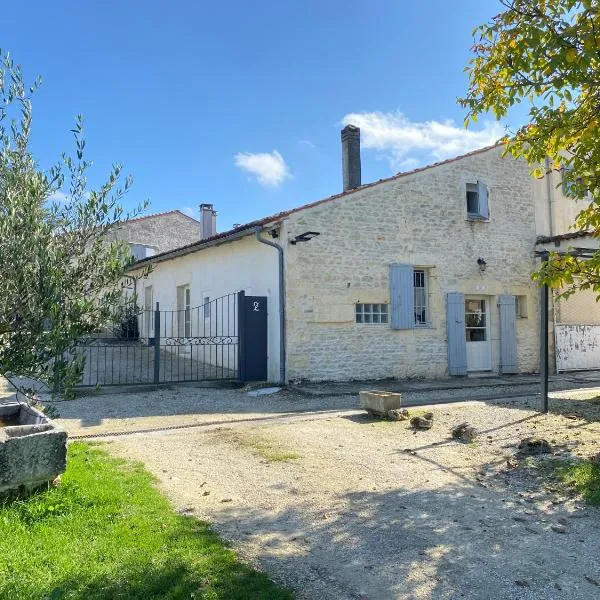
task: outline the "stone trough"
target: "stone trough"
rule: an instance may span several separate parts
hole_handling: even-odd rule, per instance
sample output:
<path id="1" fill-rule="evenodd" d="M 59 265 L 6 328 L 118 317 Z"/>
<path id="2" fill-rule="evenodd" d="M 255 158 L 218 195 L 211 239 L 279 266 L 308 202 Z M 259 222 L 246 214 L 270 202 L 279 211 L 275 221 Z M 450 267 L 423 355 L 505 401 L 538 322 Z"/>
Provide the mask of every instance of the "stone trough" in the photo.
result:
<path id="1" fill-rule="evenodd" d="M 0 404 L 0 496 L 7 495 L 22 491 L 29 491 L 53 480 L 66 469 L 66 446 L 67 434 L 58 428 L 41 412 L 31 407 L 10 400 Z"/>
<path id="2" fill-rule="evenodd" d="M 401 408 L 401 394 L 392 392 L 380 391 L 374 390 L 376 391 L 360 391 L 359 394 L 361 405 L 361 407 L 371 414 L 383 417 L 387 417 L 389 410 L 396 410 Z"/>

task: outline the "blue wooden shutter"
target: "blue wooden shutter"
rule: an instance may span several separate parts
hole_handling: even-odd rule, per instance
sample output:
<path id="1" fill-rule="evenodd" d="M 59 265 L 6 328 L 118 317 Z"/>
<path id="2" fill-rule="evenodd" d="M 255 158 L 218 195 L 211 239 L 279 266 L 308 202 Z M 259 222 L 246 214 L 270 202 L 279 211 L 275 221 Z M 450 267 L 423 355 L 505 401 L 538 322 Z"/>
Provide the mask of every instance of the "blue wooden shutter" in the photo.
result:
<path id="1" fill-rule="evenodd" d="M 465 327 L 465 302 L 463 293 L 448 293 L 447 298 L 447 322 L 448 344 L 448 370 L 450 375 L 458 376 L 467 374 L 466 338 Z"/>
<path id="2" fill-rule="evenodd" d="M 414 279 L 413 268 L 411 265 L 393 264 L 390 267 L 390 289 L 391 311 L 391 319 L 390 324 L 392 329 L 409 329 L 414 328 Z"/>
<path id="3" fill-rule="evenodd" d="M 498 302 L 500 322 L 500 369 L 501 373 L 518 373 L 517 362 L 516 323 L 516 300 L 514 296 L 510 295 L 499 295 Z"/>
<path id="4" fill-rule="evenodd" d="M 477 187 L 479 203 L 479 210 L 480 216 L 486 219 L 489 219 L 489 212 L 488 191 L 488 187 L 484 182 L 477 180 Z"/>

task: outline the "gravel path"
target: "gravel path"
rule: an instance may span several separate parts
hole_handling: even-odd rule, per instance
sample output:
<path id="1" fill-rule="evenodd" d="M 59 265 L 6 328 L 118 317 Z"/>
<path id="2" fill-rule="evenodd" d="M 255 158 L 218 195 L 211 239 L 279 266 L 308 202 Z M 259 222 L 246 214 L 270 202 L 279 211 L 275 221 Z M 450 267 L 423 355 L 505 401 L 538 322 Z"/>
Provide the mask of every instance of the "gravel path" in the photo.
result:
<path id="1" fill-rule="evenodd" d="M 599 540 L 600 510 L 583 507 L 576 499 L 564 497 L 545 486 L 539 459 L 512 462 L 520 438 L 538 434 L 555 441 L 555 460 L 575 455 L 588 456 L 600 451 L 600 405 L 590 401 L 599 390 L 563 393 L 551 401 L 551 415 L 540 415 L 531 410 L 535 397 L 434 406 L 435 424 L 431 430 L 414 434 L 406 422 L 381 422 L 353 413 L 317 418 L 310 414 L 292 422 L 282 419 L 269 424 L 230 423 L 215 427 L 126 436 L 110 442 L 109 448 L 116 454 L 142 460 L 156 475 L 161 487 L 181 511 L 208 519 L 245 560 L 267 571 L 273 578 L 294 588 L 301 599 L 523 599 L 587 599 L 600 597 Z M 466 445 L 448 439 L 451 427 L 466 420 L 481 432 L 476 444 Z M 298 399 L 252 399 L 250 414 L 271 407 L 265 414 L 280 414 Z M 327 404 L 342 407 L 343 399 L 329 398 Z M 229 415 L 238 415 L 234 394 Z M 211 391 L 214 403 L 227 401 Z M 559 412 L 573 413 L 569 419 Z"/>

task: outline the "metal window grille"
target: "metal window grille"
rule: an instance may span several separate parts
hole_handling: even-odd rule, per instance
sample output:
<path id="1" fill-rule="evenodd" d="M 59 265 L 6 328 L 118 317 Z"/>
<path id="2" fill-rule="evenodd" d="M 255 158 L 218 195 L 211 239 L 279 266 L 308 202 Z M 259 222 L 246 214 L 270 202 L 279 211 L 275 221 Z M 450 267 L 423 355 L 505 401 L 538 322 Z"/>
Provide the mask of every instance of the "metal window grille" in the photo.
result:
<path id="1" fill-rule="evenodd" d="M 388 304 L 375 303 L 377 304 L 369 303 L 356 303 L 356 323 L 369 324 L 383 324 L 388 323 Z"/>
<path id="2" fill-rule="evenodd" d="M 425 270 L 414 270 L 414 310 L 415 326 L 427 326 L 429 322 L 428 298 L 427 283 L 427 278 Z"/>

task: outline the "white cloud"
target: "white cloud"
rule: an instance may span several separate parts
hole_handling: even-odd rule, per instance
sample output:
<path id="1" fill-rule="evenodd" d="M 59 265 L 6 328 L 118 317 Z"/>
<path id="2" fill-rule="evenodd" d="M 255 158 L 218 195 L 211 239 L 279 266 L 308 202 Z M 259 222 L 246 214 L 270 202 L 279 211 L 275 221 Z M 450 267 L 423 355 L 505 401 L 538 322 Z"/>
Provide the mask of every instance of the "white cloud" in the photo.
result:
<path id="1" fill-rule="evenodd" d="M 197 217 L 197 208 L 188 206 L 183 206 L 185 207 L 180 207 L 180 211 L 190 217 L 195 218 Z"/>
<path id="2" fill-rule="evenodd" d="M 313 142 L 307 139 L 303 139 L 298 141 L 299 144 L 302 145 L 306 146 L 312 149 L 316 149 L 317 147 Z"/>
<path id="3" fill-rule="evenodd" d="M 496 122 L 485 122 L 480 130 L 466 129 L 456 124 L 453 120 L 413 122 L 400 112 L 364 112 L 362 113 L 349 113 L 343 117 L 342 124 L 352 124 L 361 128 L 361 143 L 363 147 L 379 151 L 386 156 L 394 169 L 411 169 L 420 164 L 441 160 L 469 152 L 476 149 L 493 144 L 504 134 L 504 128 Z"/>
<path id="4" fill-rule="evenodd" d="M 48 197 L 48 202 L 53 202 L 61 204 L 62 203 L 67 203 L 69 199 L 69 197 L 64 193 L 60 191 L 55 191 L 53 194 Z"/>
<path id="5" fill-rule="evenodd" d="M 289 170 L 281 154 L 276 150 L 270 153 L 237 153 L 234 158 L 236 166 L 254 175 L 261 185 L 275 187 L 279 186 L 286 178 L 290 176 Z"/>

